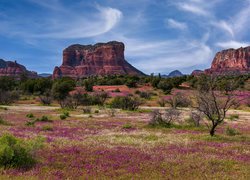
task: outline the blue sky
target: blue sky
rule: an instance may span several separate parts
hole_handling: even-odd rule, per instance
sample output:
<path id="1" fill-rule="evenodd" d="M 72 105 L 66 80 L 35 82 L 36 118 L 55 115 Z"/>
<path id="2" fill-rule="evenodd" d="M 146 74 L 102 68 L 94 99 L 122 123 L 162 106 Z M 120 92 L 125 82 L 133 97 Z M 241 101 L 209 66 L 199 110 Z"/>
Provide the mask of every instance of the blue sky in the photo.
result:
<path id="1" fill-rule="evenodd" d="M 127 61 L 139 69 L 148 74 L 152 72 L 166 74 L 173 70 L 178 69 L 185 73 L 189 73 L 195 69 L 203 69 L 209 67 L 214 56 L 217 51 L 227 48 L 237 48 L 250 45 L 250 0 L 93 0 L 0 0 L 0 58 L 7 60 L 15 60 L 24 65 L 30 70 L 52 73 L 54 67 L 60 65 L 62 61 L 62 53 L 63 49 L 72 44 L 93 44 L 99 42 L 104 42 L 115 40 L 124 42 L 126 46 L 125 54 Z"/>

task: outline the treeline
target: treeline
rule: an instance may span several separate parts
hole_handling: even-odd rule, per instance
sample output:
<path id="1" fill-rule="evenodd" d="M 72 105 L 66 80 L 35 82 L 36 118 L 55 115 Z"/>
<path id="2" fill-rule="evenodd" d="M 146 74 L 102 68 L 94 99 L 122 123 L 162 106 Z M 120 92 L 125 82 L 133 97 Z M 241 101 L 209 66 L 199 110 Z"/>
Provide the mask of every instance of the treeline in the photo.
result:
<path id="1" fill-rule="evenodd" d="M 24 78 L 17 80 L 11 77 L 0 77 L 0 104 L 9 104 L 13 102 L 18 99 L 20 95 L 34 95 L 39 97 L 42 103 L 47 105 L 50 104 L 53 99 L 58 101 L 63 108 L 68 101 L 72 101 L 73 95 L 76 96 L 75 94 L 80 94 L 80 92 L 70 95 L 69 92 L 75 89 L 76 86 L 84 87 L 85 91 L 92 92 L 93 90 L 93 85 L 126 85 L 131 88 L 135 88 L 140 85 L 146 85 L 144 84 L 152 85 L 156 89 L 160 89 L 167 94 L 170 93 L 173 88 L 177 88 L 184 82 L 188 82 L 191 87 L 197 90 L 198 86 L 204 86 L 210 76 L 186 76 L 170 78 L 164 78 L 160 75 L 156 76 L 153 75 L 149 76 L 135 76 L 113 75 L 100 77 L 96 76 L 92 77 L 84 78 L 78 80 L 74 80 L 70 78 L 64 78 L 53 80 L 49 78 L 30 79 Z M 246 80 L 250 79 L 250 75 L 241 75 L 239 76 L 220 76 L 216 78 L 217 87 L 220 87 L 220 89 L 226 89 L 229 81 L 234 82 L 234 89 L 240 89 L 244 88 Z M 100 98 L 97 94 L 90 98 L 90 94 L 88 94 L 83 97 L 74 97 L 77 99 L 87 101 L 88 99 L 88 104 L 92 104 L 94 102 L 98 104 L 102 104 L 103 99 L 105 95 L 102 94 Z M 73 103 L 79 103 L 78 101 Z"/>

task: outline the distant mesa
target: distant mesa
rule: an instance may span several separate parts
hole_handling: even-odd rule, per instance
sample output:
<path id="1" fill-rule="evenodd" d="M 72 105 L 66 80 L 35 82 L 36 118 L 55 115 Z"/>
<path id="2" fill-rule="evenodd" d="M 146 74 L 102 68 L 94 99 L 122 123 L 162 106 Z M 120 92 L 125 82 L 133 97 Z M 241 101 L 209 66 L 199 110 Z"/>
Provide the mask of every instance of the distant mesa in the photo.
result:
<path id="1" fill-rule="evenodd" d="M 170 72 L 168 76 L 168 77 L 172 78 L 170 77 L 180 77 L 185 75 L 183 74 L 178 70 L 173 70 L 175 71 Z"/>
<path id="2" fill-rule="evenodd" d="M 125 46 L 122 42 L 113 41 L 106 43 L 100 43 L 93 45 L 81 45 L 77 44 L 69 46 L 68 48 L 64 49 L 63 54 L 63 61 L 61 67 L 55 67 L 53 74 L 53 78 L 58 78 L 66 76 L 68 77 L 77 78 L 85 77 L 95 75 L 114 75 L 112 74 L 121 75 L 138 75 L 140 76 L 145 74 L 140 71 L 127 62 L 124 57 L 124 52 Z"/>
<path id="3" fill-rule="evenodd" d="M 42 73 L 37 75 L 40 77 L 47 78 L 49 77 L 52 77 L 52 74 L 48 73 Z"/>
<path id="4" fill-rule="evenodd" d="M 228 49 L 217 53 L 213 61 L 210 69 L 206 69 L 205 72 L 207 74 L 225 75 L 234 74 L 243 74 L 250 73 L 250 46 L 248 47 L 242 48 L 242 47 L 238 49 Z"/>
<path id="5" fill-rule="evenodd" d="M 28 76 L 27 77 L 31 78 L 35 78 L 38 77 L 37 73 L 33 71 L 28 71 L 25 66 L 22 65 L 17 63 L 16 61 L 6 61 L 2 59 L 0 59 L 0 76 L 4 76 L 19 77 L 24 74 Z"/>

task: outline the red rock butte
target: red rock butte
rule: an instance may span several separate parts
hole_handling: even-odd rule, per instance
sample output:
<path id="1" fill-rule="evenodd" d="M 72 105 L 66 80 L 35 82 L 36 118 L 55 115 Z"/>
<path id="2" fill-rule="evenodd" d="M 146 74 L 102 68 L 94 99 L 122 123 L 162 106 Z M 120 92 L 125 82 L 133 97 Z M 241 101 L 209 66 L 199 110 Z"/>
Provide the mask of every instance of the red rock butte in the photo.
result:
<path id="1" fill-rule="evenodd" d="M 205 70 L 205 73 L 208 74 L 241 74 L 250 73 L 250 46 L 248 47 L 242 48 L 242 47 L 238 49 L 228 49 L 217 53 L 213 61 L 210 69 Z"/>
<path id="2" fill-rule="evenodd" d="M 12 61 L 6 61 L 2 59 L 0 59 L 0 76 L 6 76 L 19 77 L 24 74 L 28 76 L 30 78 L 34 78 L 38 77 L 37 73 L 32 71 L 28 71 L 23 65 L 19 64 L 15 61 L 14 62 Z"/>
<path id="3" fill-rule="evenodd" d="M 121 42 L 112 41 L 107 43 L 98 43 L 94 45 L 81 45 L 77 44 L 69 46 L 68 48 L 64 49 L 63 54 L 63 61 L 61 67 L 55 67 L 53 74 L 53 78 L 58 78 L 66 76 L 68 77 L 77 78 L 99 75 L 111 75 L 115 74 L 120 75 L 145 75 L 140 71 L 138 70 L 126 61 L 124 57 L 124 53 L 125 45 Z"/>

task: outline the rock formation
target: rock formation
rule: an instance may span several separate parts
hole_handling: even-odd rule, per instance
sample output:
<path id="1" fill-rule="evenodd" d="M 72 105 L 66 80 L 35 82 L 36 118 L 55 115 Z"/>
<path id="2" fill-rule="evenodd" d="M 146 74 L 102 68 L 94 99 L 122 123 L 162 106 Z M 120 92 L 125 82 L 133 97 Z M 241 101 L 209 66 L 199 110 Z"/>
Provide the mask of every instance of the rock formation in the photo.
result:
<path id="1" fill-rule="evenodd" d="M 21 77 L 19 76 L 24 74 L 28 76 L 27 77 L 31 78 L 35 78 L 38 77 L 37 73 L 32 71 L 28 71 L 23 65 L 19 64 L 15 61 L 16 62 L 10 61 L 6 61 L 2 59 L 0 59 L 0 76 L 6 76 Z"/>
<path id="2" fill-rule="evenodd" d="M 175 70 L 171 72 L 170 72 L 168 76 L 168 77 L 172 78 L 170 77 L 179 77 L 184 76 L 179 70 Z"/>
<path id="3" fill-rule="evenodd" d="M 205 73 L 208 74 L 237 74 L 250 73 L 250 45 L 249 47 L 236 49 L 228 49 L 217 53 L 213 61 L 210 69 L 205 70 Z"/>
<path id="4" fill-rule="evenodd" d="M 203 72 L 205 71 L 200 70 L 195 70 L 190 74 L 194 76 L 198 76 L 205 73 Z"/>
<path id="5" fill-rule="evenodd" d="M 63 54 L 63 61 L 61 67 L 55 67 L 53 74 L 53 78 L 59 78 L 65 76 L 75 78 L 79 78 L 94 75 L 104 75 L 115 74 L 122 75 L 120 74 L 139 75 L 144 75 L 143 73 L 135 68 L 125 60 L 124 55 L 124 51 L 125 47 L 123 43 L 114 41 L 106 43 L 100 43 L 93 45 L 81 45 L 77 44 L 69 46 L 68 48 L 64 49 Z"/>

